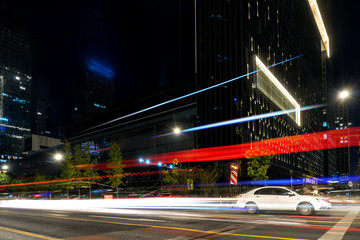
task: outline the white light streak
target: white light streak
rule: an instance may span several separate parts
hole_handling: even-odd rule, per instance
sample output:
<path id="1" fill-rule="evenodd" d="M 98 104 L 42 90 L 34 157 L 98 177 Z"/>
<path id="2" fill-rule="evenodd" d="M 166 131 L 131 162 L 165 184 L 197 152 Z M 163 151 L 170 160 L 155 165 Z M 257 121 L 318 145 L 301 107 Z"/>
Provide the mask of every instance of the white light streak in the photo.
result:
<path id="1" fill-rule="evenodd" d="M 324 23 L 322 19 L 320 11 L 316 0 L 308 0 L 308 1 L 314 17 L 324 45 L 325 49 L 327 52 L 328 58 L 330 58 L 330 54 L 329 39 Z"/>
<path id="2" fill-rule="evenodd" d="M 112 123 L 116 121 L 120 120 L 139 114 L 153 109 L 167 104 L 170 103 L 183 99 L 197 94 L 223 85 L 242 78 L 253 74 L 261 71 L 261 69 L 260 69 L 234 78 L 223 82 L 195 92 L 187 94 L 177 98 L 172 99 L 156 105 L 129 114 L 98 125 L 90 128 L 87 130 L 89 130 L 102 126 Z M 303 54 L 302 54 L 295 57 L 293 57 L 284 61 L 271 65 L 267 68 L 275 67 L 276 66 L 293 60 L 299 58 L 303 56 Z"/>

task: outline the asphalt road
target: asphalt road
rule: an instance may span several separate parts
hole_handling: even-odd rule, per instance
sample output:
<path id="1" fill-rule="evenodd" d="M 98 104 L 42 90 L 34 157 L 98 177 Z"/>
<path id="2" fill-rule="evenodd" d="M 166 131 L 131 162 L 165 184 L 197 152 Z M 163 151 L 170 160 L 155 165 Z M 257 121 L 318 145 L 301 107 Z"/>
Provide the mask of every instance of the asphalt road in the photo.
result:
<path id="1" fill-rule="evenodd" d="M 79 211 L 63 211 L 20 209 L 0 208 L 0 240 L 8 240 L 39 239 L 98 240 L 139 239 L 174 239 L 178 240 L 195 239 L 317 239 L 341 239 L 356 240 L 360 239 L 360 207 L 355 208 L 347 208 L 335 209 L 312 216 L 307 217 L 296 215 L 296 213 L 276 212 L 269 212 L 252 215 L 235 209 L 213 210 L 173 210 L 159 209 L 155 210 L 147 209 L 117 209 L 99 210 L 91 212 Z"/>

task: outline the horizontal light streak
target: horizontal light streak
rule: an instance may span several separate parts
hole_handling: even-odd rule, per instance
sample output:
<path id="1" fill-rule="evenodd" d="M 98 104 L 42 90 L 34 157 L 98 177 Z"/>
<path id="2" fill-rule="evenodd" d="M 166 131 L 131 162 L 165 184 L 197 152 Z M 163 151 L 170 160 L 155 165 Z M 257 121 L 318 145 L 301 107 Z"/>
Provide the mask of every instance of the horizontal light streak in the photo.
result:
<path id="1" fill-rule="evenodd" d="M 178 162 L 192 162 L 215 161 L 238 159 L 249 157 L 283 154 L 320 150 L 353 146 L 358 146 L 360 137 L 360 127 L 355 127 L 353 128 L 343 129 L 326 131 L 322 132 L 299 135 L 258 141 L 249 143 L 227 146 L 197 149 L 169 153 L 165 153 L 147 156 L 143 157 L 150 159 L 156 159 L 164 164 L 172 163 L 176 158 Z M 139 166 L 137 160 L 131 160 L 124 165 L 127 167 L 134 167 Z M 341 139 L 345 136 L 349 138 L 347 143 L 341 142 Z"/>
<path id="2" fill-rule="evenodd" d="M 330 58 L 330 54 L 329 39 L 324 23 L 322 19 L 320 11 L 316 0 L 308 0 L 310 7 L 314 17 L 316 23 L 322 39 L 324 45 L 327 52 L 328 58 Z"/>
<path id="3" fill-rule="evenodd" d="M 326 131 L 321 132 L 277 138 L 257 141 L 248 143 L 226 146 L 206 148 L 188 150 L 158 154 L 155 155 L 143 156 L 143 159 L 148 159 L 154 162 L 160 162 L 163 164 L 171 164 L 175 161 L 179 162 L 193 162 L 216 161 L 239 159 L 250 157 L 293 153 L 346 147 L 353 146 L 359 146 L 360 138 L 360 127 L 356 127 L 352 128 Z M 125 168 L 130 168 L 149 165 L 140 163 L 138 159 L 127 159 L 122 162 Z M 95 169 L 106 169 L 107 162 L 93 165 Z M 348 137 L 348 142 L 346 143 L 341 141 L 342 137 Z"/>
<path id="4" fill-rule="evenodd" d="M 261 114 L 253 116 L 246 117 L 230 120 L 200 126 L 181 130 L 183 133 L 201 130 L 207 129 L 224 126 L 236 124 L 246 122 L 253 121 L 261 119 L 269 118 L 271 117 L 283 115 L 295 112 L 309 110 L 319 108 L 326 106 L 327 105 L 321 104 L 317 105 L 309 106 L 299 108 L 277 111 L 269 113 Z"/>
<path id="5" fill-rule="evenodd" d="M 136 208 L 159 209 L 166 208 L 164 209 L 191 208 L 212 208 L 216 207 L 221 208 L 232 207 L 238 198 L 221 198 L 197 198 L 175 197 L 145 197 L 143 198 L 132 198 L 104 200 L 105 199 L 81 200 L 75 200 L 71 201 L 67 200 L 26 200 L 28 199 L 20 200 L 10 200 L 2 201 L 1 207 L 10 208 L 22 208 L 51 209 L 73 210 L 80 211 L 78 210 L 102 209 L 100 208 L 109 209 L 117 209 Z"/>
<path id="6" fill-rule="evenodd" d="M 262 70 L 260 69 L 234 78 L 218 84 L 190 93 L 177 98 L 172 99 L 156 105 L 137 111 L 123 116 L 104 123 L 98 125 L 90 128 L 87 130 L 89 130 L 102 126 L 112 123 L 116 121 L 120 120 L 139 114 L 156 108 L 176 101 L 192 96 L 197 94 L 220 86 L 231 82 L 240 79 L 258 72 Z M 294 60 L 303 56 L 303 54 L 297 56 L 269 66 L 267 68 L 275 67 L 275 66 Z"/>
<path id="7" fill-rule="evenodd" d="M 94 180 L 108 178 L 118 177 L 137 176 L 148 175 L 161 174 L 165 172 L 163 171 L 149 171 L 145 172 L 140 172 L 128 173 L 109 175 L 95 176 L 83 177 L 68 179 L 62 179 L 45 181 L 33 182 L 22 183 L 12 184 L 8 184 L 0 185 L 0 188 L 7 187 L 12 187 L 27 186 L 31 185 L 50 184 L 55 183 L 70 182 L 74 182 L 88 180 Z M 169 170 L 171 172 L 177 171 L 181 172 L 196 171 L 202 171 L 202 169 L 194 168 L 189 169 Z M 95 165 L 91 164 L 87 164 L 89 165 L 80 165 L 76 166 L 78 168 L 83 169 L 81 168 L 95 167 Z M 99 169 L 109 169 L 107 168 L 96 168 Z"/>

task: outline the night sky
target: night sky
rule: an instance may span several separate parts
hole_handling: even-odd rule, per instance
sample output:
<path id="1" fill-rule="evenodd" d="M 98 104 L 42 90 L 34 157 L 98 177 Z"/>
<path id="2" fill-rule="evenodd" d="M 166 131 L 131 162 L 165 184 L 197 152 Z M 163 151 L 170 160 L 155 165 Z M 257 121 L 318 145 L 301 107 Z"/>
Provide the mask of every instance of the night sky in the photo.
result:
<path id="1" fill-rule="evenodd" d="M 120 101 L 135 97 L 139 97 L 147 91 L 155 89 L 160 86 L 181 79 L 193 77 L 194 61 L 193 0 L 182 0 L 180 5 L 178 0 L 153 0 L 110 1 L 80 0 L 73 1 L 45 0 L 2 0 L 2 8 L 10 11 L 22 20 L 25 28 L 37 42 L 38 48 L 38 95 L 52 104 L 53 111 L 59 113 L 65 112 L 66 103 L 71 101 L 71 96 L 66 96 L 66 90 L 70 87 L 69 82 L 76 80 L 76 67 L 85 64 L 86 60 L 93 59 L 113 69 L 115 73 L 116 87 L 116 100 Z M 357 59 L 360 54 L 360 49 L 358 45 L 359 33 L 354 26 L 359 26 L 360 18 L 356 16 L 360 5 L 358 0 L 334 0 L 331 20 L 333 25 L 332 31 L 328 29 L 331 45 L 331 58 L 333 62 L 335 78 L 337 85 L 333 90 L 335 92 L 345 87 L 350 87 L 356 91 L 350 102 L 350 119 L 356 126 L 360 126 L 359 106 L 360 102 L 360 70 Z M 67 116 L 54 115 L 53 120 L 56 125 L 61 125 Z"/>
<path id="2" fill-rule="evenodd" d="M 144 0 L 118 1 L 106 1 L 84 0 L 69 1 L 27 0 L 3 0 L 2 8 L 12 12 L 16 16 L 22 20 L 25 28 L 37 42 L 38 53 L 37 64 L 38 96 L 52 104 L 53 115 L 51 120 L 57 125 L 61 125 L 66 119 L 66 110 L 71 99 L 67 94 L 67 90 L 71 87 L 70 83 L 78 78 L 78 68 L 85 64 L 87 60 L 92 59 L 112 69 L 115 74 L 115 97 L 118 102 L 137 97 L 161 86 L 178 80 L 182 78 L 193 78 L 194 66 L 194 52 L 193 13 L 193 1 L 182 2 L 165 0 L 148 1 Z"/>

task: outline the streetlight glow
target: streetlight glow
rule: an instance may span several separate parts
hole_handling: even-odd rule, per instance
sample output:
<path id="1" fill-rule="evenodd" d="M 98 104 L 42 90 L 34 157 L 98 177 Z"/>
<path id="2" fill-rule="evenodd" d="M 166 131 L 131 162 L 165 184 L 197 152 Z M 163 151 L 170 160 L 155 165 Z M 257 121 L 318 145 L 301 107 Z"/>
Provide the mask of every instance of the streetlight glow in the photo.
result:
<path id="1" fill-rule="evenodd" d="M 3 170 L 7 170 L 9 168 L 8 165 L 6 165 L 2 166 L 2 168 Z"/>
<path id="2" fill-rule="evenodd" d="M 59 161 L 62 160 L 62 155 L 60 154 L 56 154 L 55 156 L 55 160 Z"/>
<path id="3" fill-rule="evenodd" d="M 339 98 L 344 99 L 348 97 L 349 97 L 349 91 L 345 90 L 341 92 L 340 91 Z"/>
<path id="4" fill-rule="evenodd" d="M 174 131 L 175 134 L 177 134 L 181 133 L 181 130 L 179 128 L 175 128 Z"/>

